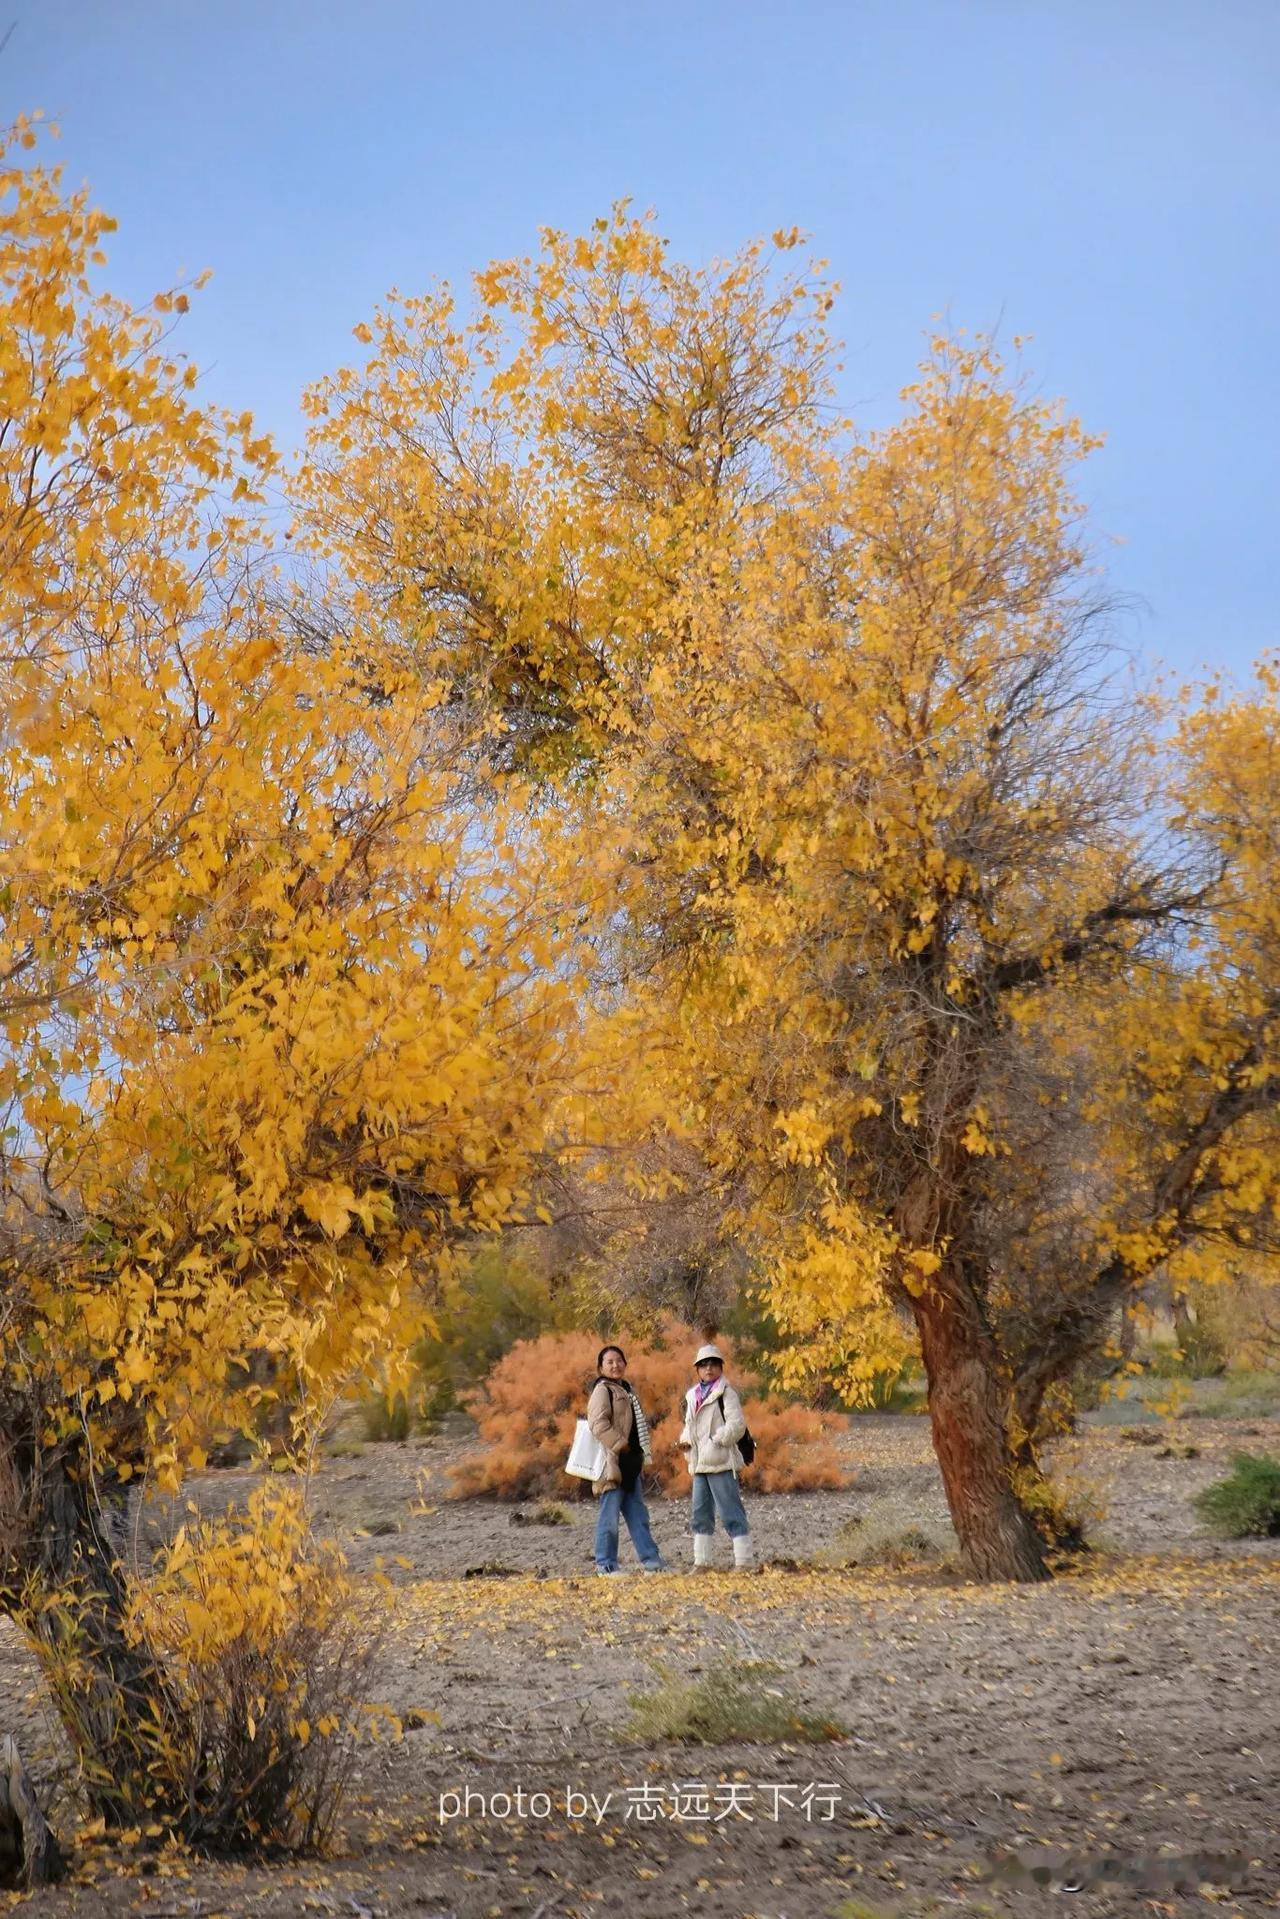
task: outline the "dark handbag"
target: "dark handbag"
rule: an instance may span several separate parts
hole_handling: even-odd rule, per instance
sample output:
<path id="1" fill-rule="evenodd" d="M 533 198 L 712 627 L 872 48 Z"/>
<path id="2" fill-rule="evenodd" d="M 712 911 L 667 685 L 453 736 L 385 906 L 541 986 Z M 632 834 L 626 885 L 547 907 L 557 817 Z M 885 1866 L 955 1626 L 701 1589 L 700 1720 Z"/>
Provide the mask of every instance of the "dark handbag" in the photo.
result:
<path id="1" fill-rule="evenodd" d="M 756 1443 L 748 1428 L 744 1428 L 743 1435 L 737 1443 L 744 1467 L 752 1464 L 756 1454 Z M 717 1404 L 720 1410 L 723 1424 L 727 1424 L 722 1399 L 717 1399 Z"/>

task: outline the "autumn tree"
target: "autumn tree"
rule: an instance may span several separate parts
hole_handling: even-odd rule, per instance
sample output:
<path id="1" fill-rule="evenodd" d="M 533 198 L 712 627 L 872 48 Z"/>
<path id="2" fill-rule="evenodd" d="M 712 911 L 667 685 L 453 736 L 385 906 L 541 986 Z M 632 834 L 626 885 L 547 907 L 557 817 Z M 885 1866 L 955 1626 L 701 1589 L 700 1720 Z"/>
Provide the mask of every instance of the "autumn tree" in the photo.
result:
<path id="1" fill-rule="evenodd" d="M 1086 1061 L 1085 1083 L 1075 1104 L 1084 1115 L 1092 1152 L 1091 1177 L 1103 1188 L 1092 1241 L 1076 1264 L 1075 1298 L 1053 1320 L 1018 1369 L 1017 1401 L 1024 1430 L 1033 1431 L 1045 1392 L 1091 1348 L 1109 1316 L 1150 1275 L 1160 1273 L 1176 1292 L 1193 1284 L 1231 1286 L 1242 1263 L 1274 1281 L 1280 1274 L 1280 926 L 1271 878 L 1280 852 L 1280 821 L 1275 798 L 1280 762 L 1280 681 L 1274 661 L 1262 661 L 1252 686 L 1233 692 L 1216 686 L 1183 716 L 1166 759 L 1168 824 L 1210 884 L 1177 945 L 1136 955 L 1119 979 L 1074 1010 L 1075 1038 L 1068 1038 L 1061 1013 L 1051 1032 L 1056 1049 Z"/>
<path id="2" fill-rule="evenodd" d="M 910 1307 L 928 1372 L 933 1433 L 952 1514 L 970 1565 L 980 1576 L 1037 1579 L 1046 1571 L 1042 1538 L 1019 1484 L 1048 1384 L 1075 1365 L 1109 1302 L 1214 1228 L 1205 1204 L 1257 1206 L 1246 1178 L 1220 1178 L 1227 1145 L 1270 1167 L 1274 998 L 1268 974 L 1246 1028 L 1230 1024 L 1199 1059 L 1201 1017 L 1242 963 L 1259 865 L 1233 830 L 1215 830 L 1190 788 L 1181 820 L 1160 824 L 1159 712 L 1110 676 L 1100 600 L 1071 475 L 1093 442 L 1064 411 L 1018 389 L 987 342 L 937 341 L 894 429 L 862 438 L 830 406 L 829 288 L 819 275 L 787 277 L 763 246 L 700 272 L 674 262 L 652 227 L 621 209 L 580 238 L 545 232 L 541 254 L 478 274 L 476 311 L 460 316 L 448 292 L 393 300 L 358 334 L 371 355 L 312 391 L 310 453 L 297 480 L 300 532 L 353 584 L 354 606 L 460 710 L 489 713 L 502 765 L 540 783 L 549 818 L 588 822 L 599 859 L 617 862 L 609 914 L 599 920 L 598 1057 L 630 1060 L 634 1107 L 596 1116 L 620 1137 L 665 1127 L 748 1198 L 738 1214 L 780 1323 L 806 1338 L 853 1319 L 864 1383 L 895 1347 L 895 1299 Z M 1025 1223 L 1048 1258 L 1069 1245 L 1073 1273 L 1040 1288 L 1020 1264 Z M 1052 1196 L 1045 1142 L 1069 1110 L 1076 1146 L 1055 1145 Z M 1217 944 L 1212 980 L 1188 950 L 1195 933 Z M 1106 1048 L 1080 1037 L 1096 1016 Z"/>
<path id="3" fill-rule="evenodd" d="M 21 152 L 31 130 L 20 126 L 0 172 L 0 662 L 6 705 L 0 752 L 0 1087 L 6 1112 L 0 1233 L 0 1602 L 23 1622 L 52 1670 L 72 1606 L 81 1681 L 63 1716 L 103 1812 L 127 1819 L 146 1795 L 139 1729 L 162 1720 L 167 1676 L 130 1627 L 120 1524 L 130 1483 L 173 1486 L 218 1431 L 254 1417 L 252 1354 L 270 1352 L 314 1408 L 344 1381 L 401 1360 L 423 1327 L 423 1281 L 457 1239 L 517 1216 L 563 1067 L 577 993 L 558 875 L 573 868 L 573 843 L 561 843 L 554 868 L 532 842 L 513 797 L 474 802 L 484 769 L 432 687 L 355 646 L 316 658 L 288 611 L 257 509 L 276 456 L 251 425 L 202 403 L 195 373 L 167 344 L 180 291 L 136 311 L 93 288 L 111 222 Z"/>

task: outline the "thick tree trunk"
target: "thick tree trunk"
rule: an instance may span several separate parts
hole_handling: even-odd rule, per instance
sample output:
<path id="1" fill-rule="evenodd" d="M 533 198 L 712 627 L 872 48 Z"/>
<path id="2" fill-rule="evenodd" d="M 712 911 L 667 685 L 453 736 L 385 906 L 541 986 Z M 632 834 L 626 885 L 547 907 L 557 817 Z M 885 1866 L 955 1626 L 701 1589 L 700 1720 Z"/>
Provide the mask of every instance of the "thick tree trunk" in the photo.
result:
<path id="1" fill-rule="evenodd" d="M 1049 1577 L 1041 1540 L 1032 1519 L 1017 1497 L 1013 1481 L 1014 1462 L 1005 1421 L 1007 1393 L 992 1338 L 964 1275 L 945 1263 L 924 1293 L 912 1300 L 929 1386 L 929 1407 L 934 1443 L 953 1523 L 968 1567 L 978 1579 L 1033 1582 Z"/>
<path id="2" fill-rule="evenodd" d="M 57 1842 L 49 1827 L 22 1764 L 14 1738 L 0 1734 L 0 1888 L 29 1889 L 52 1882 L 61 1876 L 63 1862 Z"/>

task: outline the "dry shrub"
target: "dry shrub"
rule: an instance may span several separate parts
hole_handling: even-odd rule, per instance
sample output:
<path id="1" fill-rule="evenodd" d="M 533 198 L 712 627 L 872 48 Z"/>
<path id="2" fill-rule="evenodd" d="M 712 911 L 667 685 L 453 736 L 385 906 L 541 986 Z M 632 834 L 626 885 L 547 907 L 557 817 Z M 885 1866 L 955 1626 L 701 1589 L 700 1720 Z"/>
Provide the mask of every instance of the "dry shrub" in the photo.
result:
<path id="1" fill-rule="evenodd" d="M 512 1512 L 510 1523 L 515 1526 L 532 1526 L 555 1527 L 572 1525 L 572 1514 L 567 1506 L 556 1500 L 544 1500 L 531 1512 L 517 1510 Z"/>
<path id="2" fill-rule="evenodd" d="M 833 1719 L 809 1713 L 781 1681 L 781 1670 L 774 1662 L 728 1658 L 715 1662 L 697 1678 L 658 1669 L 659 1683 L 652 1692 L 627 1694 L 631 1712 L 628 1733 L 646 1746 L 661 1742 L 698 1743 L 718 1746 L 748 1742 L 770 1743 L 831 1740 L 845 1736 L 844 1728 Z"/>
<path id="3" fill-rule="evenodd" d="M 82 1770 L 92 1798 L 112 1789 L 119 1817 L 166 1829 L 204 1850 L 221 1853 L 316 1845 L 328 1838 L 360 1739 L 394 1722 L 362 1699 L 379 1636 L 367 1619 L 368 1582 L 354 1582 L 337 1550 L 312 1540 L 300 1490 L 274 1483 L 256 1488 L 245 1512 L 181 1528 L 147 1579 L 131 1578 L 124 1632 L 146 1689 L 118 1702 L 114 1749 L 94 1750 L 95 1713 L 77 1714 L 78 1700 L 101 1699 L 102 1672 L 79 1621 L 75 1597 L 60 1596 L 56 1623 L 46 1618 L 36 1647 L 65 1723 L 78 1729 Z"/>
<path id="4" fill-rule="evenodd" d="M 778 1493 L 840 1489 L 850 1484 L 851 1474 L 837 1453 L 832 1436 L 843 1423 L 839 1416 L 818 1413 L 805 1407 L 779 1400 L 743 1399 L 748 1424 L 757 1445 L 756 1459 L 748 1470 L 746 1483 L 753 1492 Z"/>
<path id="5" fill-rule="evenodd" d="M 925 1566 L 950 1567 L 956 1563 L 958 1547 L 951 1525 L 931 1520 L 904 1520 L 896 1502 L 874 1502 L 864 1514 L 845 1520 L 837 1530 L 836 1544 L 820 1553 L 814 1563 L 852 1568 L 913 1571 Z"/>
<path id="6" fill-rule="evenodd" d="M 595 1359 L 601 1342 L 595 1334 L 569 1333 L 520 1342 L 495 1366 L 467 1404 L 479 1426 L 483 1449 L 460 1464 L 452 1474 L 456 1496 L 490 1495 L 508 1500 L 565 1492 L 564 1464 L 596 1374 Z M 756 1463 L 747 1470 L 745 1483 L 750 1490 L 769 1493 L 842 1487 L 849 1479 L 830 1437 L 843 1424 L 839 1418 L 761 1395 L 758 1376 L 736 1370 L 731 1343 L 721 1340 L 729 1373 L 743 1397 L 747 1420 L 758 1447 Z M 638 1393 L 650 1425 L 654 1452 L 653 1472 L 663 1492 L 678 1494 L 688 1490 L 689 1476 L 678 1442 L 683 1420 L 683 1399 L 692 1381 L 691 1355 L 701 1340 L 692 1328 L 668 1321 L 655 1342 L 628 1346 L 628 1377 Z"/>

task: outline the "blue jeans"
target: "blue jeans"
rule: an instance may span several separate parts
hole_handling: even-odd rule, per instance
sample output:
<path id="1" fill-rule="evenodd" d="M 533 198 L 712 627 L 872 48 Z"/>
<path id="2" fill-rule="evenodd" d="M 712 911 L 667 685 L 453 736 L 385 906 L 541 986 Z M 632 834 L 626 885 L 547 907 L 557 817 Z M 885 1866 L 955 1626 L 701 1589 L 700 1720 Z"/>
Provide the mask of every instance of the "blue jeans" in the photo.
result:
<path id="1" fill-rule="evenodd" d="M 625 1521 L 638 1557 L 643 1565 L 657 1566 L 661 1564 L 660 1551 L 652 1536 L 647 1510 L 638 1481 L 626 1491 L 620 1486 L 609 1487 L 600 1493 L 595 1542 L 595 1557 L 598 1568 L 613 1570 L 618 1567 L 619 1517 Z"/>
<path id="2" fill-rule="evenodd" d="M 694 1534 L 714 1534 L 717 1512 L 730 1539 L 749 1535 L 749 1524 L 738 1486 L 736 1475 L 729 1469 L 715 1472 L 694 1474 L 692 1494 L 692 1530 Z"/>

